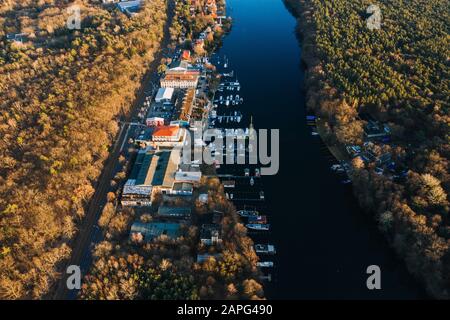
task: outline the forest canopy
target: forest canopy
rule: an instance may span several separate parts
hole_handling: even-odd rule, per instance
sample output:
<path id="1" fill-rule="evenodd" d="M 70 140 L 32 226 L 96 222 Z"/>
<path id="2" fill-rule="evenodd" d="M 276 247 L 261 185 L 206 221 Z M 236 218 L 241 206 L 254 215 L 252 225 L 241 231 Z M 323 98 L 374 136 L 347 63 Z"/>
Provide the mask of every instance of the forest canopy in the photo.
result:
<path id="1" fill-rule="evenodd" d="M 166 19 L 165 0 L 144 1 L 140 13 L 132 18 L 120 12 L 113 6 L 103 6 L 100 1 L 75 1 L 81 10 L 81 30 L 70 30 L 65 26 L 70 13 L 66 9 L 75 2 L 60 0 L 9 0 L 1 3 L 0 11 L 0 134 L 0 298 L 41 298 L 50 292 L 59 275 L 62 262 L 70 256 L 71 246 L 86 205 L 94 191 L 94 185 L 101 171 L 112 141 L 118 130 L 118 118 L 129 111 L 142 77 L 160 44 Z"/>
<path id="2" fill-rule="evenodd" d="M 344 146 L 356 144 L 362 146 L 364 118 L 369 118 L 388 125 L 392 130 L 389 143 L 376 143 L 371 151 L 375 158 L 389 153 L 395 166 L 403 168 L 404 179 L 395 179 L 391 176 L 376 173 L 376 163 L 364 163 L 359 157 L 352 160 L 353 173 L 352 178 L 355 194 L 363 207 L 373 214 L 379 225 L 399 255 L 405 259 L 409 271 L 424 283 L 429 295 L 441 298 L 450 298 L 450 230 L 449 207 L 450 179 L 449 169 L 450 147 L 450 117 L 449 113 L 450 83 L 449 59 L 450 55 L 450 2 L 446 0 L 413 0 L 407 1 L 383 0 L 375 1 L 380 13 L 381 23 L 380 28 L 368 28 L 367 21 L 373 13 L 367 10 L 373 3 L 367 0 L 339 0 L 331 1 L 309 0 L 284 0 L 298 18 L 298 30 L 303 46 L 302 58 L 307 65 L 307 107 L 326 120 L 328 134 L 325 138 L 329 144 Z"/>

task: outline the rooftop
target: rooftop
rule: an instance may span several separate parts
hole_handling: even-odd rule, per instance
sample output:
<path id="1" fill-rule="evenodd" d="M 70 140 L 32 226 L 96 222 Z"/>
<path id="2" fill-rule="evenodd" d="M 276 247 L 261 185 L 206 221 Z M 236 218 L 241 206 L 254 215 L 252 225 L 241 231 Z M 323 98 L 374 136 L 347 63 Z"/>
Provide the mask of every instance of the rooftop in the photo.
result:
<path id="1" fill-rule="evenodd" d="M 195 89 L 188 89 L 185 94 L 183 98 L 181 112 L 179 118 L 179 119 L 188 121 L 192 112 L 192 109 L 195 96 Z"/>
<path id="2" fill-rule="evenodd" d="M 155 100 L 156 102 L 160 102 L 164 100 L 168 100 L 168 101 L 172 99 L 174 91 L 174 88 L 159 88 L 159 89 L 156 95 Z"/>
<path id="3" fill-rule="evenodd" d="M 158 127 L 154 130 L 153 135 L 155 137 L 175 137 L 178 135 L 180 128 L 177 126 L 160 126 L 162 127 Z"/>
<path id="4" fill-rule="evenodd" d="M 191 59 L 190 58 L 190 54 L 191 55 L 189 50 L 184 50 L 182 54 L 182 59 L 187 60 Z"/>
<path id="5" fill-rule="evenodd" d="M 164 81 L 181 80 L 179 81 L 187 80 L 196 81 L 199 75 L 198 70 L 197 72 L 193 71 L 185 71 L 187 72 L 179 73 L 166 73 L 165 76 L 161 79 Z"/>
<path id="6" fill-rule="evenodd" d="M 122 1 L 117 3 L 118 8 L 123 12 L 132 15 L 134 14 L 140 9 L 141 5 L 141 0 L 135 0 L 131 1 Z"/>
<path id="7" fill-rule="evenodd" d="M 175 182 L 172 189 L 173 189 L 173 191 L 181 192 L 186 193 L 192 193 L 193 191 L 193 184 L 188 182 Z"/>
<path id="8" fill-rule="evenodd" d="M 127 184 L 137 186 L 160 186 L 170 188 L 172 187 L 175 179 L 175 175 L 180 159 L 180 150 L 167 150 L 157 151 L 148 149 L 143 152 L 139 152 L 138 154 Z"/>
<path id="9" fill-rule="evenodd" d="M 153 130 L 153 128 L 144 128 L 135 139 L 135 143 L 136 142 L 150 141 L 152 136 Z"/>
<path id="10" fill-rule="evenodd" d="M 219 253 L 215 254 L 198 254 L 197 257 L 197 263 L 201 263 L 206 261 L 211 258 L 217 259 L 221 257 L 222 255 Z"/>
<path id="11" fill-rule="evenodd" d="M 144 241 L 150 241 L 162 235 L 166 235 L 170 238 L 175 238 L 179 237 L 180 233 L 180 225 L 177 223 L 168 223 L 154 222 L 150 223 L 134 222 L 131 227 L 130 235 L 136 234 L 138 233 L 142 234 Z"/>
<path id="12" fill-rule="evenodd" d="M 219 237 L 221 229 L 219 225 L 213 224 L 206 224 L 202 225 L 200 233 L 200 239 L 211 239 L 211 237 Z"/>
<path id="13" fill-rule="evenodd" d="M 187 71 L 189 68 L 189 63 L 186 61 L 180 60 L 176 60 L 170 65 L 169 72 L 172 71 Z"/>
<path id="14" fill-rule="evenodd" d="M 202 175 L 203 174 L 199 171 L 185 172 L 178 171 L 175 175 L 175 180 L 178 182 L 200 182 Z"/>
<path id="15" fill-rule="evenodd" d="M 191 215 L 191 208 L 189 207 L 176 207 L 164 206 L 160 206 L 158 210 L 158 214 L 159 216 L 172 217 L 187 217 Z"/>

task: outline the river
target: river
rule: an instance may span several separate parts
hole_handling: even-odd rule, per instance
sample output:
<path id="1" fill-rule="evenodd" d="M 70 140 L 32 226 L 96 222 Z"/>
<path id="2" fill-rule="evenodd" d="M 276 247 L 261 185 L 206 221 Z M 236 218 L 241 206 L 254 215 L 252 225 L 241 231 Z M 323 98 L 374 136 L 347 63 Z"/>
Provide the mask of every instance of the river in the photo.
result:
<path id="1" fill-rule="evenodd" d="M 218 54 L 227 56 L 242 86 L 242 96 L 246 98 L 242 111 L 248 117 L 251 113 L 256 128 L 280 128 L 280 169 L 277 175 L 264 177 L 265 191 L 272 230 L 271 237 L 277 248 L 275 280 L 266 285 L 266 295 L 272 299 L 412 299 L 425 297 L 423 291 L 407 272 L 405 266 L 395 255 L 375 226 L 373 221 L 362 212 L 351 193 L 351 188 L 343 185 L 330 170 L 330 158 L 319 138 L 311 135 L 305 121 L 304 96 L 301 90 L 305 72 L 300 63 L 301 47 L 295 35 L 296 21 L 281 0 L 228 0 L 228 13 L 233 17 L 233 30 L 225 37 L 223 45 Z M 366 284 L 367 277 L 366 270 L 369 265 L 378 265 L 381 270 L 381 290 L 368 290 Z"/>

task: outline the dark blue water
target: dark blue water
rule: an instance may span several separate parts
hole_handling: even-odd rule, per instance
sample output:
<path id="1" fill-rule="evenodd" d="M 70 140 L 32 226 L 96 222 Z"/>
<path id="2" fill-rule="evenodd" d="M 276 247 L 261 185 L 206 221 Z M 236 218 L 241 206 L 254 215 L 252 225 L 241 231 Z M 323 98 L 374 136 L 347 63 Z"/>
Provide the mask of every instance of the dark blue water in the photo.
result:
<path id="1" fill-rule="evenodd" d="M 267 297 L 275 299 L 411 299 L 424 297 L 422 290 L 408 274 L 402 262 L 397 259 L 375 227 L 373 222 L 359 208 L 348 187 L 344 187 L 329 169 L 331 162 L 325 149 L 318 138 L 311 136 L 305 121 L 304 96 L 301 90 L 304 76 L 300 61 L 301 47 L 295 35 L 296 22 L 281 0 L 228 0 L 229 12 L 234 19 L 232 31 L 225 39 L 219 54 L 227 56 L 242 86 L 241 94 L 246 99 L 241 111 L 253 117 L 256 128 L 280 128 L 281 165 L 278 175 L 264 178 L 265 189 L 273 231 L 271 237 L 277 248 L 275 281 L 266 285 Z M 378 265 L 381 269 L 381 290 L 368 290 L 366 286 L 366 268 L 370 265 Z"/>

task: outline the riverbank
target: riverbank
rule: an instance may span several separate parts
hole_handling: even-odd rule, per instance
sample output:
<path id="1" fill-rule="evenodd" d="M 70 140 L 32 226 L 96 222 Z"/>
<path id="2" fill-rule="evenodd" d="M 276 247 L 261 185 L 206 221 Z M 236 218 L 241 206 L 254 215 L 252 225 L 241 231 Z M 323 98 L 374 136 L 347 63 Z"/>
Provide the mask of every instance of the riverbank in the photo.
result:
<path id="1" fill-rule="evenodd" d="M 402 264 L 398 262 L 382 237 L 357 205 L 350 188 L 342 185 L 340 179 L 330 168 L 331 155 L 318 137 L 311 135 L 310 127 L 305 122 L 305 94 L 300 88 L 304 82 L 304 66 L 300 60 L 301 50 L 295 34 L 296 20 L 288 11 L 281 0 L 229 0 L 233 20 L 233 30 L 225 39 L 217 55 L 228 59 L 242 87 L 239 93 L 244 99 L 242 124 L 247 126 L 250 121 L 248 115 L 252 115 L 255 128 L 280 129 L 280 161 L 279 172 L 275 175 L 262 177 L 267 208 L 260 211 L 268 215 L 271 223 L 271 240 L 278 250 L 273 260 L 275 267 L 273 281 L 265 286 L 266 296 L 270 299 L 413 299 L 420 296 Z M 366 286 L 366 268 L 376 263 L 383 271 L 383 290 L 368 290 Z"/>
<path id="2" fill-rule="evenodd" d="M 354 172 L 351 176 L 354 193 L 365 212 L 376 222 L 381 232 L 395 251 L 404 261 L 411 275 L 424 284 L 429 295 L 438 298 L 448 298 L 448 293 L 445 288 L 447 267 L 443 263 L 449 246 L 445 242 L 445 234 L 441 230 L 445 229 L 445 221 L 440 228 L 440 222 L 425 224 L 420 222 L 431 218 L 429 211 L 433 208 L 421 208 L 409 200 L 413 197 L 406 188 L 411 188 L 412 179 L 427 179 L 425 176 L 412 171 L 414 163 L 409 162 L 409 168 L 403 169 L 403 180 L 397 178 L 397 173 L 388 175 L 386 169 L 378 167 L 374 164 L 361 161 L 353 161 Z M 323 47 L 320 55 L 317 49 L 315 27 L 324 23 L 322 16 L 313 16 L 313 9 L 308 1 L 300 0 L 284 0 L 285 4 L 298 21 L 297 34 L 302 44 L 302 61 L 306 65 L 305 88 L 307 98 L 306 107 L 323 118 L 330 118 L 333 122 L 323 119 L 318 122 L 317 130 L 330 151 L 339 160 L 349 160 L 344 145 L 338 140 L 347 140 L 337 136 L 337 130 L 344 128 L 351 129 L 354 124 L 354 132 L 362 128 L 364 122 L 360 121 L 358 114 L 362 108 L 368 114 L 375 114 L 385 121 L 389 118 L 387 113 L 374 112 L 370 103 L 363 104 L 364 98 L 355 101 L 350 99 L 348 92 L 335 88 L 328 77 L 332 67 L 325 66 L 323 60 L 331 63 L 329 58 L 324 56 L 326 51 Z M 349 119 L 340 129 L 335 117 L 342 105 L 350 111 Z M 401 158 L 396 155 L 397 151 L 387 143 L 373 144 L 388 151 L 395 163 L 402 164 Z M 359 104 L 358 112 L 353 116 L 350 109 L 344 99 L 349 99 L 352 104 Z M 352 81 L 333 69 L 335 77 L 341 76 L 344 83 Z M 396 136 L 396 147 L 402 146 L 402 141 L 408 138 Z M 348 145 L 362 145 L 361 141 L 345 144 Z M 337 4 L 332 10 L 341 10 L 341 4 Z M 439 192 L 445 193 L 437 181 Z M 446 211 L 444 197 L 442 210 Z M 434 270 L 432 276 L 428 273 L 428 269 Z M 388 124 L 394 127 L 399 125 L 391 122 Z M 321 30 L 321 37 L 327 31 Z M 327 48 L 331 52 L 337 48 Z M 408 153 L 407 147 L 402 152 Z M 333 43 L 327 45 L 331 47 Z"/>
<path id="3" fill-rule="evenodd" d="M 181 162 L 176 146 L 184 145 L 187 136 L 180 137 L 173 145 L 168 146 L 144 135 L 143 131 L 158 130 L 145 121 L 159 112 L 157 99 L 156 86 L 147 92 L 137 125 L 141 128 L 131 133 L 123 158 L 131 163 L 130 170 L 124 170 L 116 192 L 108 194 L 108 200 L 98 224 L 105 237 L 93 249 L 94 262 L 84 280 L 80 294 L 81 299 L 169 299 L 173 300 L 188 299 L 264 299 L 263 286 L 259 283 L 258 258 L 246 230 L 220 181 L 218 177 L 207 177 L 203 166 Z M 189 137 L 201 129 L 211 110 L 211 102 L 207 95 L 215 96 L 210 84 L 220 75 L 215 69 L 210 55 L 229 29 L 214 19 L 206 19 L 211 23 L 198 27 L 207 12 L 198 12 L 194 15 L 183 9 L 185 3 L 179 2 L 175 8 L 174 23 L 183 23 L 179 28 L 172 28 L 173 45 L 161 62 L 164 72 L 155 84 L 162 83 L 163 79 L 174 72 L 174 65 L 185 64 L 198 76 L 195 90 L 176 87 L 177 96 L 195 91 L 193 105 L 184 115 L 189 122 L 180 126 L 170 125 L 175 130 L 191 131 Z M 141 187 L 151 187 L 150 191 L 139 192 L 138 199 L 135 189 L 129 189 L 130 181 L 134 184 L 134 173 L 139 172 L 147 176 L 155 175 L 158 169 L 152 166 L 142 167 L 143 160 L 167 157 L 174 160 L 169 167 L 159 160 L 158 165 L 165 168 L 165 179 L 173 179 L 172 187 L 160 189 L 161 184 L 140 183 Z M 174 104 L 174 110 L 168 111 L 163 120 L 167 123 L 178 123 L 181 117 Z M 225 16 L 225 4 L 222 0 L 215 7 Z M 120 263 L 120 270 L 111 270 L 109 266 Z M 125 288 L 120 283 L 129 283 L 130 278 L 137 279 Z M 181 171 L 187 173 L 182 177 L 178 176 Z M 197 26 L 196 30 L 189 30 L 193 26 Z M 165 150 L 157 151 L 163 145 Z M 194 106 L 199 110 L 193 113 Z"/>
<path id="4" fill-rule="evenodd" d="M 314 38 L 315 31 L 312 24 L 312 13 L 313 8 L 309 6 L 304 0 L 283 0 L 284 3 L 289 12 L 297 19 L 296 33 L 302 49 L 301 54 L 301 60 L 305 68 L 305 81 L 303 91 L 305 89 L 306 97 L 310 99 L 314 95 L 312 86 L 308 85 L 314 80 L 316 70 L 315 69 L 319 62 L 315 51 Z M 329 123 L 326 119 L 318 117 L 316 122 L 317 130 L 321 139 L 327 146 L 329 150 L 338 161 L 348 161 L 349 157 L 345 152 L 345 147 L 334 139 Z M 307 109 L 312 112 L 315 112 L 313 105 L 314 101 L 309 100 L 306 105 Z"/>

